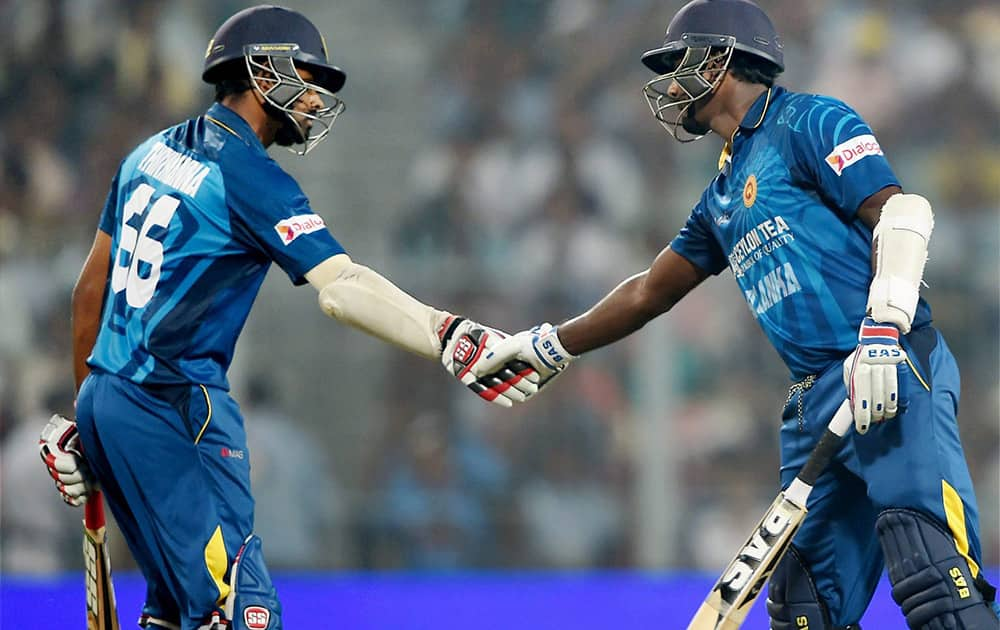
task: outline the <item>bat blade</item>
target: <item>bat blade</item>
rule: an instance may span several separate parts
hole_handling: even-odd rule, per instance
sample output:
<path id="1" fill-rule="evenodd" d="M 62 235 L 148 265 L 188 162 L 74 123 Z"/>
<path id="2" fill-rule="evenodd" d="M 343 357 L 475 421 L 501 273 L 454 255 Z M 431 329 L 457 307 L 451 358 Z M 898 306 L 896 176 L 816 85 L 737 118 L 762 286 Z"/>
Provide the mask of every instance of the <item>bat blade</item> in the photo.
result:
<path id="1" fill-rule="evenodd" d="M 83 548 L 85 567 L 87 630 L 119 630 L 119 625 L 109 557 L 106 547 L 106 532 L 102 498 L 100 492 L 94 492 L 85 505 Z"/>
<path id="2" fill-rule="evenodd" d="M 740 550 L 711 590 L 688 626 L 688 630 L 737 630 L 742 623 L 805 517 L 807 512 L 805 508 L 790 500 L 781 492 Z"/>
<path id="3" fill-rule="evenodd" d="M 844 436 L 852 424 L 852 414 L 848 401 L 843 401 L 796 478 L 777 497 L 706 598 L 689 624 L 688 630 L 738 630 L 807 514 L 807 500 L 817 479 L 836 453 Z"/>

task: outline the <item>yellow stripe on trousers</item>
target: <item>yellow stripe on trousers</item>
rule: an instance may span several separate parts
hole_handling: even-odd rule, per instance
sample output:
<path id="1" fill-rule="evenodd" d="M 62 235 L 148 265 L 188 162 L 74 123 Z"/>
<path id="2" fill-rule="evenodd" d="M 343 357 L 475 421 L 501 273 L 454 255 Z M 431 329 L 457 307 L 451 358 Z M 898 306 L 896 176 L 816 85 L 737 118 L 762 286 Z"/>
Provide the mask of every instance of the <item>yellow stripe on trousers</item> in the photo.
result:
<path id="1" fill-rule="evenodd" d="M 204 556 L 205 564 L 219 592 L 217 603 L 220 607 L 230 593 L 230 586 L 224 582 L 224 577 L 229 565 L 222 532 L 221 526 L 217 526 L 204 550 Z"/>
<path id="2" fill-rule="evenodd" d="M 205 398 L 207 409 L 206 418 L 196 438 L 194 443 L 198 444 L 210 422 L 212 417 L 212 407 L 210 397 L 206 387 L 203 385 L 199 384 Z"/>
<path id="3" fill-rule="evenodd" d="M 942 479 L 942 487 L 943 503 L 948 526 L 954 538 L 957 551 L 967 562 L 973 578 L 979 575 L 980 570 L 978 565 L 969 555 L 969 543 L 967 533 L 963 502 L 956 490 L 946 481 Z"/>

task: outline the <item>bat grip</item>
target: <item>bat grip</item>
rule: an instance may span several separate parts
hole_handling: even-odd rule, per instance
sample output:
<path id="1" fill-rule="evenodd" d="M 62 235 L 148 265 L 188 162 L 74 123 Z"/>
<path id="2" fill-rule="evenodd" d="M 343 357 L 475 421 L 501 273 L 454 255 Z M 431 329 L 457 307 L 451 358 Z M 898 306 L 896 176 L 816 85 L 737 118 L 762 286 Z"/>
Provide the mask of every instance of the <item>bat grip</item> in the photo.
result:
<path id="1" fill-rule="evenodd" d="M 838 409 L 823 435 L 817 444 L 806 463 L 797 476 L 799 480 L 811 487 L 836 453 L 842 439 L 850 427 L 853 420 L 849 403 L 846 399 Z"/>
<path id="2" fill-rule="evenodd" d="M 84 522 L 87 529 L 96 530 L 105 526 L 105 522 L 104 506 L 101 491 L 95 490 L 90 495 L 84 506 Z"/>

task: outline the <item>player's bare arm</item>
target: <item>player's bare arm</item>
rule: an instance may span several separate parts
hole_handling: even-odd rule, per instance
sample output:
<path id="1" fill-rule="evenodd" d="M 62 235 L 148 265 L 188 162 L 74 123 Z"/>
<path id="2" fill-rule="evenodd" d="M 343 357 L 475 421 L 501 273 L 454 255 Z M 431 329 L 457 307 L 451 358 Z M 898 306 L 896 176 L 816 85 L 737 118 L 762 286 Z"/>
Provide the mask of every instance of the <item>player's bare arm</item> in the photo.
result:
<path id="1" fill-rule="evenodd" d="M 86 361 L 94 346 L 100 326 L 101 312 L 108 279 L 112 240 L 110 235 L 98 229 L 90 251 L 72 293 L 72 339 L 74 376 L 76 392 L 90 371 Z"/>
<path id="2" fill-rule="evenodd" d="M 709 274 L 667 247 L 661 251 L 648 269 L 625 280 L 589 310 L 557 327 L 544 323 L 499 342 L 476 367 L 480 374 L 490 374 L 510 361 L 523 361 L 530 365 L 539 376 L 541 387 L 563 371 L 578 355 L 624 338 L 669 309 L 705 279 Z"/>
<path id="3" fill-rule="evenodd" d="M 99 229 L 72 293 L 71 308 L 72 345 L 75 392 L 79 392 L 80 385 L 91 371 L 85 361 L 93 349 L 99 331 L 101 314 L 108 278 L 110 263 L 111 236 Z M 74 507 L 81 506 L 88 500 L 94 489 L 92 474 L 81 454 L 77 427 L 75 422 L 57 413 L 52 416 L 40 434 L 39 443 L 39 453 L 64 502 Z"/>
<path id="4" fill-rule="evenodd" d="M 329 257 L 306 273 L 306 278 L 319 293 L 319 306 L 328 316 L 405 350 L 433 360 L 440 359 L 448 371 L 484 399 L 508 407 L 538 390 L 530 370 L 524 365 L 506 366 L 506 361 L 490 372 L 476 371 L 476 365 L 491 347 L 505 337 L 503 333 L 422 303 L 370 268 L 353 262 L 346 253 Z"/>
<path id="5" fill-rule="evenodd" d="M 668 247 L 660 252 L 648 269 L 625 280 L 589 310 L 558 327 L 558 337 L 568 352 L 578 355 L 614 342 L 627 336 L 658 316 L 666 312 L 706 278 L 708 274 Z"/>
<path id="6" fill-rule="evenodd" d="M 858 208 L 857 213 L 857 217 L 870 229 L 874 230 L 882 213 L 882 209 L 888 199 L 892 196 L 903 192 L 899 186 L 891 185 L 880 190 L 865 199 Z M 873 248 L 873 270 L 874 268 L 874 246 Z"/>

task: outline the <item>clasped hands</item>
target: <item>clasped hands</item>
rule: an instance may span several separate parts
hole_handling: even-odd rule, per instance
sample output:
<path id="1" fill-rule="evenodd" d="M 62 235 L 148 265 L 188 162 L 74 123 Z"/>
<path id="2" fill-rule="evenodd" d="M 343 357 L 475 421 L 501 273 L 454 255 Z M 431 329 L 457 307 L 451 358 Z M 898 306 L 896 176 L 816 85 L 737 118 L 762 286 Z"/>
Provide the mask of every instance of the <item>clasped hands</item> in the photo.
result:
<path id="1" fill-rule="evenodd" d="M 523 402 L 533 396 L 566 368 L 575 357 L 566 351 L 559 339 L 556 328 L 546 322 L 513 336 L 461 317 L 449 316 L 438 330 L 442 351 L 441 360 L 446 370 L 482 398 L 505 407 L 510 407 L 516 402 Z"/>

